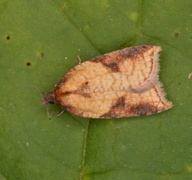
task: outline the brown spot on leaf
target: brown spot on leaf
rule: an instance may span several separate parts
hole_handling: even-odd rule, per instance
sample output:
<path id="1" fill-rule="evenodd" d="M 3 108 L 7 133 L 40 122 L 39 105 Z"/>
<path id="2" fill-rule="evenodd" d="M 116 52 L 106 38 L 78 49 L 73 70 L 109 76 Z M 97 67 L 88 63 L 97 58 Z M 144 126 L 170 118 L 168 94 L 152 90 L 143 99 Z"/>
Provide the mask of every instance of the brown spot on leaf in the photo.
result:
<path id="1" fill-rule="evenodd" d="M 44 53 L 42 52 L 40 52 L 40 56 L 43 60 L 44 56 Z"/>
<path id="2" fill-rule="evenodd" d="M 179 33 L 177 31 L 175 34 L 175 37 L 178 37 L 179 35 Z"/>
<path id="3" fill-rule="evenodd" d="M 27 66 L 31 66 L 31 63 L 29 62 L 26 63 Z"/>
<path id="4" fill-rule="evenodd" d="M 10 35 L 7 35 L 6 38 L 8 40 L 10 40 L 11 36 L 10 38 Z"/>

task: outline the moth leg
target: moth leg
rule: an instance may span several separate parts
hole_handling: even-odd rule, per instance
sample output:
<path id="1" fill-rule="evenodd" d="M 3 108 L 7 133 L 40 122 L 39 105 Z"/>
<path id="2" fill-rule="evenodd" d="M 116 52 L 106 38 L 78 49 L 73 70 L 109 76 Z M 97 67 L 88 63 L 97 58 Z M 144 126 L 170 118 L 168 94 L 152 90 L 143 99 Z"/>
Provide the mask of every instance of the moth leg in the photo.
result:
<path id="1" fill-rule="evenodd" d="M 192 77 L 192 73 L 191 72 L 188 76 L 188 80 L 189 79 Z"/>
<path id="2" fill-rule="evenodd" d="M 57 114 L 57 116 L 61 116 L 65 111 L 65 109 L 63 107 L 61 112 Z"/>
<path id="3" fill-rule="evenodd" d="M 50 121 L 52 119 L 51 115 L 49 111 L 48 105 L 46 103 L 46 106 L 47 116 Z"/>
<path id="4" fill-rule="evenodd" d="M 79 55 L 77 55 L 78 63 L 79 64 L 83 63 L 82 62 L 81 59 Z"/>

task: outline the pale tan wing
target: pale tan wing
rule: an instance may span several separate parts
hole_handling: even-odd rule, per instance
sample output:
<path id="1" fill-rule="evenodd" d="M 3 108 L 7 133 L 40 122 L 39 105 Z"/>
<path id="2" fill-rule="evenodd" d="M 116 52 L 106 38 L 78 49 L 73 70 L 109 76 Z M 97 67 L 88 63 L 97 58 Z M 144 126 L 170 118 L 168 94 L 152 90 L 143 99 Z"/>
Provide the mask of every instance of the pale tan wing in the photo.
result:
<path id="1" fill-rule="evenodd" d="M 113 101 L 109 111 L 100 116 L 100 118 L 124 117 L 139 116 L 156 114 L 169 109 L 172 107 L 172 103 L 166 100 L 164 96 L 164 91 L 163 93 L 162 89 L 159 84 L 157 84 L 147 91 L 143 93 L 126 93 L 114 102 Z"/>
<path id="2" fill-rule="evenodd" d="M 55 94 L 57 102 L 63 106 L 69 111 L 77 115 L 85 117 L 98 118 L 123 117 L 147 115 L 170 108 L 170 104 L 164 99 L 164 95 L 161 94 L 160 86 L 158 84 L 158 52 L 160 51 L 160 47 L 154 46 L 138 46 L 140 47 L 127 48 L 100 56 L 76 66 L 67 73 L 55 89 Z M 144 106 L 143 102 L 144 102 L 143 98 L 148 99 L 148 101 L 144 103 L 148 105 L 148 109 Z M 118 113 L 118 104 L 125 104 Z M 165 108 L 159 108 L 161 103 L 165 103 Z M 153 99 L 149 99 L 149 95 L 153 95 Z M 139 113 L 133 113 L 137 108 Z M 149 107 L 155 106 L 151 111 Z M 143 109 L 139 109 L 143 105 Z M 134 109 L 132 113 L 130 109 Z"/>
<path id="3" fill-rule="evenodd" d="M 66 74 L 61 82 L 65 82 L 65 91 L 71 91 L 76 90 L 84 84 L 82 83 L 89 82 L 89 88 L 90 92 L 103 91 L 120 90 L 124 90 L 138 92 L 143 92 L 152 87 L 158 80 L 158 72 L 159 68 L 158 61 L 158 54 L 161 48 L 157 46 L 138 46 L 131 48 L 127 48 L 109 53 L 92 59 L 76 66 L 72 69 Z"/>
<path id="4" fill-rule="evenodd" d="M 154 87 L 147 91 L 143 93 L 120 92 L 98 93 L 94 93 L 90 96 L 84 96 L 77 94 L 69 94 L 64 97 L 63 101 L 63 105 L 68 111 L 72 113 L 83 117 L 96 118 L 114 118 L 127 117 L 136 116 L 149 115 L 161 112 L 169 109 L 172 107 L 172 103 L 166 100 L 163 95 L 162 91 L 159 85 L 155 85 Z"/>

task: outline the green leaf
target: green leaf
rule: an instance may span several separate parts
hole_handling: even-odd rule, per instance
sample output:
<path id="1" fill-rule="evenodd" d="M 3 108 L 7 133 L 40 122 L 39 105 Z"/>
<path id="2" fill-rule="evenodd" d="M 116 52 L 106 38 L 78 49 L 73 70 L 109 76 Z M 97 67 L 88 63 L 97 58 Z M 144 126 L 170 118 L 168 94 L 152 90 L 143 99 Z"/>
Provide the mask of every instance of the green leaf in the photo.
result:
<path id="1" fill-rule="evenodd" d="M 86 179 L 111 179 L 179 179 L 192 179 L 192 105 L 192 77 L 188 76 L 192 71 L 192 30 L 191 15 L 192 0 L 181 1 L 177 0 L 160 1 L 162 0 L 144 1 L 119 0 L 79 1 L 70 0 L 64 1 L 58 0 L 32 1 L 18 0 L 12 1 L 0 0 L 0 79 L 1 85 L 0 92 L 1 96 L 0 107 L 0 179 L 42 179 L 63 179 L 67 180 Z M 163 50 L 160 56 L 161 64 L 160 78 L 168 95 L 168 99 L 174 103 L 174 107 L 170 110 L 156 115 L 145 117 L 99 120 L 81 118 L 67 112 L 58 118 L 57 114 L 62 110 L 58 105 L 49 106 L 49 111 L 53 119 L 48 119 L 46 108 L 39 103 L 43 96 L 33 85 L 47 92 L 53 90 L 54 86 L 62 77 L 68 71 L 78 63 L 77 54 L 84 61 L 101 54 L 126 47 L 144 44 L 160 45 Z"/>

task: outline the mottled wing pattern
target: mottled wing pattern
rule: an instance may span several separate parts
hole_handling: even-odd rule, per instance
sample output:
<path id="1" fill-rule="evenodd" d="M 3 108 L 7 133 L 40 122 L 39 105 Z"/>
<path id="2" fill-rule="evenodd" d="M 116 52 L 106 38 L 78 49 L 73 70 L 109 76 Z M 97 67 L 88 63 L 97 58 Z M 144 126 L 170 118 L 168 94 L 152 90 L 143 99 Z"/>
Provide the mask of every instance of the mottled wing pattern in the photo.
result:
<path id="1" fill-rule="evenodd" d="M 114 118 L 135 116 L 148 115 L 160 112 L 171 108 L 172 103 L 167 101 L 164 97 L 164 93 L 158 81 L 158 72 L 159 68 L 158 61 L 158 54 L 161 48 L 157 46 L 139 46 L 131 48 L 127 48 L 109 53 L 92 59 L 76 66 L 68 72 L 56 87 L 54 92 L 57 103 L 63 106 L 67 110 L 72 113 L 83 117 L 96 118 Z"/>

